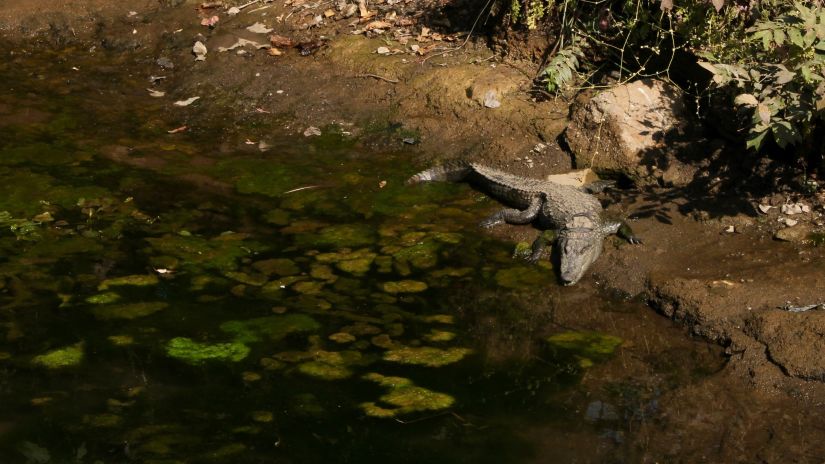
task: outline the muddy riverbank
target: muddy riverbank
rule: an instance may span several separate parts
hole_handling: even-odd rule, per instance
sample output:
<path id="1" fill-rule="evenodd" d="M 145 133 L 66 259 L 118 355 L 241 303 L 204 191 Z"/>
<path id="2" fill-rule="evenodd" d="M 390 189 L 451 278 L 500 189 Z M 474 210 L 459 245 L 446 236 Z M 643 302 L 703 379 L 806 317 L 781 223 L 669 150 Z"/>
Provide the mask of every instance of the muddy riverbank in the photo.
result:
<path id="1" fill-rule="evenodd" d="M 217 156 L 257 155 L 284 137 L 301 138 L 315 150 L 352 141 L 352 159 L 369 164 L 356 153 L 390 153 L 413 170 L 448 158 L 479 160 L 518 174 L 540 177 L 570 170 L 574 163 L 557 141 L 567 122 L 568 101 L 536 101 L 530 94 L 533 63 L 509 61 L 474 39 L 464 44 L 462 35 L 440 45 L 451 53 L 420 55 L 410 49 L 438 42 L 433 39 L 401 45 L 351 32 L 369 23 L 343 20 L 303 28 L 316 11 L 294 3 L 261 3 L 235 16 L 222 15 L 213 29 L 200 23 L 205 15 L 194 8 L 202 2 L 55 2 L 10 0 L 0 7 L 0 26 L 6 59 L 28 70 L 27 78 L 48 80 L 56 93 L 75 94 L 106 123 L 129 124 L 136 133 L 123 135 L 94 151 L 95 155 L 146 172 L 167 175 L 217 196 L 282 189 L 236 171 L 211 169 L 222 161 L 191 142 L 200 138 L 212 140 Z M 569 448 L 568 461 L 605 462 L 620 448 L 623 462 L 818 462 L 823 454 L 815 411 L 825 400 L 825 367 L 819 354 L 825 342 L 825 319 L 818 310 L 795 314 L 782 309 L 824 302 L 825 272 L 823 249 L 810 243 L 775 241 L 777 211 L 762 215 L 748 192 L 697 198 L 691 190 L 625 190 L 603 197 L 611 210 L 627 213 L 645 245 L 633 248 L 611 238 L 593 271 L 573 290 L 542 281 L 554 303 L 535 307 L 523 315 L 499 314 L 494 317 L 465 308 L 458 310 L 488 351 L 508 362 L 535 355 L 532 340 L 562 328 L 600 330 L 611 326 L 628 336 L 622 361 L 599 365 L 582 376 L 582 389 L 561 400 L 575 416 L 596 400 L 623 411 L 621 417 L 605 413 L 589 417 L 604 434 L 598 450 L 588 457 L 581 454 L 593 431 L 572 430 L 563 435 L 544 424 L 524 428 L 518 439 L 547 446 L 519 459 L 547 463 L 547 456 Z M 285 48 L 278 57 L 249 45 L 222 52 L 242 39 L 267 45 L 273 33 L 301 42 L 323 41 L 304 57 L 297 48 Z M 0 106 L 2 124 L 40 123 L 53 117 L 35 106 L 20 107 Z M 526 227 L 501 227 L 490 232 L 506 244 L 532 240 L 535 231 Z M 639 312 L 620 299 L 646 303 L 688 328 L 681 330 L 652 311 Z M 683 354 L 695 360 L 695 372 L 657 362 L 678 362 Z M 191 48 L 200 40 L 208 50 L 205 60 L 197 62 Z M 720 346 L 725 354 L 692 341 L 689 332 Z M 625 437 L 615 433 L 617 421 L 631 425 L 634 434 Z M 257 21 L 273 29 L 264 35 L 246 30 Z M 49 64 L 35 71 L 24 62 L 45 57 Z M 779 202 L 802 200 L 816 206 L 816 201 L 790 193 Z M 600 299 L 603 293 L 619 297 L 612 309 Z M 368 180 L 375 190 L 383 179 L 380 169 Z M 143 109 L 124 116 L 123 102 Z M 806 218 L 814 224 L 822 211 L 814 209 Z M 410 28 L 440 27 L 424 20 Z M 389 182 L 400 183 L 403 173 L 394 173 Z M 168 149 L 157 150 L 159 136 Z M 327 181 L 306 179 L 306 186 Z M 174 105 L 199 96 L 187 106 Z M 441 26 L 445 35 L 458 30 Z M 4 90 L 15 93 L 13 81 Z"/>

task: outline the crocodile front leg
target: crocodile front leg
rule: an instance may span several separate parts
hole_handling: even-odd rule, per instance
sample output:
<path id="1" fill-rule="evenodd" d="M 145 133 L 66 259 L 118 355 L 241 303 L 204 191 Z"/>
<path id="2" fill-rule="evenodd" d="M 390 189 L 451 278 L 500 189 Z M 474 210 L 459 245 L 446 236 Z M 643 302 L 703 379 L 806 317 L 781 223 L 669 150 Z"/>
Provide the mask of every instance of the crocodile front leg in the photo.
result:
<path id="1" fill-rule="evenodd" d="M 531 203 L 525 210 L 511 209 L 510 208 L 499 211 L 480 223 L 480 227 L 488 228 L 502 223 L 517 224 L 526 224 L 532 222 L 536 217 L 541 209 L 542 203 L 541 197 L 537 196 L 531 199 Z"/>
<path id="2" fill-rule="evenodd" d="M 530 256 L 527 259 L 527 261 L 534 264 L 538 262 L 542 255 L 543 251 L 547 244 L 555 241 L 556 232 L 552 230 L 548 230 L 542 232 L 534 241 L 531 247 L 532 251 Z"/>

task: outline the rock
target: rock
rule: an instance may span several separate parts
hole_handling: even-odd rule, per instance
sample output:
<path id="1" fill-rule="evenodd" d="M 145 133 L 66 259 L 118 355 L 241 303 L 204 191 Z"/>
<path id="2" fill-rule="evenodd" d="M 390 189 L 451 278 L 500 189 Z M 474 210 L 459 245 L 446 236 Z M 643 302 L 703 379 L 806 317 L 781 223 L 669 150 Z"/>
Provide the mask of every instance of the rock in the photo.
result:
<path id="1" fill-rule="evenodd" d="M 758 207 L 759 211 L 764 214 L 767 214 L 770 209 L 774 207 L 771 206 L 766 204 L 759 204 Z"/>
<path id="2" fill-rule="evenodd" d="M 771 310 L 748 321 L 748 328 L 760 342 L 764 343 L 773 362 L 780 366 L 788 375 L 799 378 L 821 380 L 825 378 L 825 359 L 820 355 L 825 346 L 825 312 L 817 311 L 812 311 L 801 313 L 792 313 L 776 310 Z"/>
<path id="3" fill-rule="evenodd" d="M 799 243 L 804 242 L 809 240 L 813 228 L 807 224 L 802 224 L 791 227 L 791 226 L 781 229 L 775 233 L 774 238 L 778 240 Z M 789 221 L 798 222 L 790 219 L 786 219 L 786 224 Z"/>
<path id="4" fill-rule="evenodd" d="M 783 217 L 778 220 L 779 223 L 783 224 L 788 227 L 792 227 L 798 224 L 799 221 L 794 219 L 789 218 L 785 218 Z"/>
<path id="5" fill-rule="evenodd" d="M 808 206 L 801 203 L 795 203 L 791 204 L 783 204 L 780 209 L 781 214 L 792 215 L 801 214 L 804 212 L 808 212 L 811 210 Z"/>
<path id="6" fill-rule="evenodd" d="M 497 93 L 491 89 L 486 92 L 484 96 L 483 105 L 487 108 L 497 108 L 501 106 L 501 102 L 499 101 Z"/>
<path id="7" fill-rule="evenodd" d="M 659 80 L 645 79 L 612 88 L 593 97 L 589 102 L 574 109 L 572 117 L 564 136 L 575 157 L 577 168 L 591 167 L 597 169 L 623 172 L 633 178 L 653 175 L 663 183 L 673 185 L 684 185 L 692 179 L 696 171 L 692 166 L 673 158 L 665 158 L 665 151 L 673 149 L 674 136 L 683 134 L 686 128 L 691 127 L 692 116 L 685 107 L 678 89 Z M 639 170 L 640 164 L 649 168 Z"/>

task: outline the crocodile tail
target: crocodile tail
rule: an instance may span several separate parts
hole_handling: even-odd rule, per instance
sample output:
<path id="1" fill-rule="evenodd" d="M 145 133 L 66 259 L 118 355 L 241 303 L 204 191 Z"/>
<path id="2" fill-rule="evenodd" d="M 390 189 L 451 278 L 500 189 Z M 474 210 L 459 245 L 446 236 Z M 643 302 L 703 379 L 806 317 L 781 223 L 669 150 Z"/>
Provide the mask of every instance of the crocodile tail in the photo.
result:
<path id="1" fill-rule="evenodd" d="M 406 181 L 407 185 L 411 185 L 426 182 L 439 181 L 460 182 L 473 172 L 473 167 L 469 162 L 450 162 L 443 165 L 431 168 L 414 175 Z"/>

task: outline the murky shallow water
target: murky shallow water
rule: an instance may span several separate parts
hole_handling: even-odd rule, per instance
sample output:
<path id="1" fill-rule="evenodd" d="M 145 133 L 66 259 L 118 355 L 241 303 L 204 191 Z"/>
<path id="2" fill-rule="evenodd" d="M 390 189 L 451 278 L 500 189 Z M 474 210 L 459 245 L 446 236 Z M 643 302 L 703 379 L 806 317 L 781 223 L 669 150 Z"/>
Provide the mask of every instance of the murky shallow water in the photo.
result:
<path id="1" fill-rule="evenodd" d="M 185 111 L 141 95 L 143 77 L 103 70 L 90 75 L 70 69 L 77 61 L 12 60 L 0 66 L 0 142 L 0 457 L 6 462 L 408 462 L 518 462 L 554 459 L 586 461 L 632 459 L 634 450 L 625 444 L 634 424 L 656 415 L 656 397 L 673 382 L 703 375 L 721 362 L 715 351 L 690 340 L 638 304 L 614 301 L 575 289 L 559 289 L 549 265 L 533 266 L 512 259 L 513 246 L 482 235 L 475 226 L 493 204 L 463 186 L 441 185 L 405 188 L 402 180 L 416 170 L 405 150 L 377 153 L 329 127 L 320 138 L 277 136 L 276 124 L 259 122 L 217 133 L 204 129 L 171 135 L 165 131 L 186 122 Z M 553 315 L 573 303 L 591 315 L 577 327 L 558 323 Z M 666 379 L 647 389 L 626 382 L 634 376 Z M 645 372 L 626 371 L 627 358 L 644 358 Z M 643 347 L 642 333 L 659 331 L 657 348 Z M 272 145 L 265 153 L 243 142 L 246 137 Z M 361 135 L 361 140 L 395 136 L 389 129 Z M 594 397 L 579 383 L 587 376 L 600 390 Z"/>

